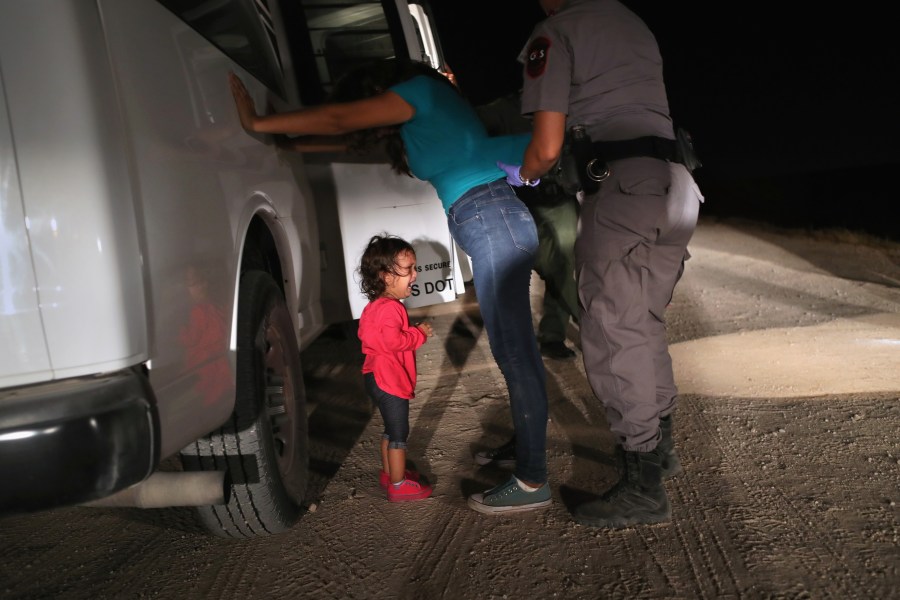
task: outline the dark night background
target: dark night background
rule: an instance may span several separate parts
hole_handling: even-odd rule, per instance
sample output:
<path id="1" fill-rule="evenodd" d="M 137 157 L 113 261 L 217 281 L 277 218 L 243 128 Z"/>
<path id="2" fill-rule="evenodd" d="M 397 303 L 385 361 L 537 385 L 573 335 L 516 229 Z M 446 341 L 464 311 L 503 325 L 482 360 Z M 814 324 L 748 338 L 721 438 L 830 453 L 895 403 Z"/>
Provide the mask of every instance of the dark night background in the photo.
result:
<path id="1" fill-rule="evenodd" d="M 896 44 L 895 24 L 880 3 L 841 4 L 838 12 L 818 3 L 804 6 L 789 2 L 675 2 L 663 0 L 627 0 L 623 2 L 643 18 L 659 40 L 673 120 L 690 131 L 703 164 L 694 174 L 706 198 L 703 214 L 727 217 L 745 217 L 793 228 L 842 228 L 900 240 L 900 219 L 894 216 L 899 198 L 893 176 L 900 173 L 900 51 Z M 534 26 L 544 16 L 536 0 L 433 0 L 432 4 L 446 58 L 466 96 L 476 105 L 520 88 L 522 70 L 516 58 Z"/>

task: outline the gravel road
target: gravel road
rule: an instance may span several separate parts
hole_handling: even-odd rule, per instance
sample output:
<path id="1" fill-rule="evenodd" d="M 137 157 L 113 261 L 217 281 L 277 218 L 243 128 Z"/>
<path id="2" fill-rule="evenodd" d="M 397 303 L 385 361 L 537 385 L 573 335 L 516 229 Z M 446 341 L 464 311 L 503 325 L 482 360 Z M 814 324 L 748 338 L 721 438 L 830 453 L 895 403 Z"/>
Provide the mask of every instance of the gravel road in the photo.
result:
<path id="1" fill-rule="evenodd" d="M 432 499 L 408 504 L 388 504 L 377 482 L 381 420 L 362 395 L 358 344 L 349 325 L 332 328 L 303 354 L 311 411 L 312 453 L 308 511 L 290 532 L 269 538 L 237 542 L 207 536 L 187 509 L 141 510 L 78 507 L 0 519 L 0 599 L 258 598 L 323 599 L 449 598 L 709 598 L 862 599 L 895 598 L 900 585 L 900 401 L 900 244 L 838 231 L 786 231 L 743 222 L 703 219 L 690 248 L 693 257 L 669 310 L 670 338 L 681 393 L 675 435 L 685 472 L 666 483 L 674 515 L 670 524 L 610 531 L 575 525 L 566 507 L 586 492 L 600 493 L 617 479 L 613 448 L 603 412 L 586 383 L 580 360 L 546 362 L 550 400 L 549 463 L 555 502 L 547 511 L 494 518 L 467 509 L 464 496 L 499 482 L 506 473 L 472 465 L 471 452 L 506 440 L 512 429 L 502 379 L 491 358 L 472 290 L 452 303 L 412 310 L 413 317 L 431 319 L 436 334 L 419 352 L 420 385 L 411 412 L 410 457 L 436 487 Z M 533 305 L 539 307 L 540 280 L 535 279 Z"/>

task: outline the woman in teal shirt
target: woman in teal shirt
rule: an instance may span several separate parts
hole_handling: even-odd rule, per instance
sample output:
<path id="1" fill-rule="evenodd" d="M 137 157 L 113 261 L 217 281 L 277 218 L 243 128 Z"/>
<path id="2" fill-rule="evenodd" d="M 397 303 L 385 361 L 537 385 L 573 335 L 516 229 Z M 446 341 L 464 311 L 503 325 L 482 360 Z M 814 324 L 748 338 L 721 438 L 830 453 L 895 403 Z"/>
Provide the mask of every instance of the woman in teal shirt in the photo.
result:
<path id="1" fill-rule="evenodd" d="M 473 108 L 444 76 L 425 64 L 388 59 L 349 74 L 338 83 L 330 103 L 287 113 L 257 115 L 254 103 L 239 78 L 231 73 L 230 80 L 242 126 L 250 132 L 305 135 L 355 135 L 356 143 L 364 148 L 377 140 L 386 141 L 391 164 L 396 172 L 413 176 L 432 183 L 446 211 L 451 235 L 472 261 L 474 286 L 493 355 L 506 380 L 515 430 L 515 473 L 508 481 L 468 499 L 469 507 L 487 514 L 527 511 L 551 505 L 546 463 L 546 431 L 548 412 L 545 372 L 533 329 L 529 293 L 531 272 L 538 244 L 536 226 L 526 206 L 519 200 L 510 185 L 536 185 L 520 177 L 518 172 L 530 135 L 489 137 Z"/>

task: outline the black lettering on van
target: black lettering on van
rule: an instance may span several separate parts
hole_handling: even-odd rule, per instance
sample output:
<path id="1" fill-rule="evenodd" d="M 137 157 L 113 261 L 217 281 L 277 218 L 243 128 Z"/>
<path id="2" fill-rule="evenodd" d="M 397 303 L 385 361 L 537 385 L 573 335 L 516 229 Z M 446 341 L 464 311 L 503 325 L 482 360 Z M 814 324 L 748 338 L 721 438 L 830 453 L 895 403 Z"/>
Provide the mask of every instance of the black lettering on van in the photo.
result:
<path id="1" fill-rule="evenodd" d="M 446 290 L 453 290 L 452 283 L 453 282 L 452 278 L 448 278 L 443 280 L 438 280 L 434 282 L 425 282 L 425 293 L 429 294 L 437 292 L 438 293 L 442 292 Z"/>
<path id="2" fill-rule="evenodd" d="M 440 270 L 445 268 L 449 268 L 451 265 L 451 261 L 445 261 L 438 263 L 433 263 L 425 265 L 425 271 L 436 270 Z"/>

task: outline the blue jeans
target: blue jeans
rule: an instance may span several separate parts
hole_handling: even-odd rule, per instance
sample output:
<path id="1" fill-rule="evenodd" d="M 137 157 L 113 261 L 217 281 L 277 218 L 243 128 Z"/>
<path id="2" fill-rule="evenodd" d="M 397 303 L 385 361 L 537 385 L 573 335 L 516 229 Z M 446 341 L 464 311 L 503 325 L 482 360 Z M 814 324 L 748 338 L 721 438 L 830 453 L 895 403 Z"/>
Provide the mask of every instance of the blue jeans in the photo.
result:
<path id="1" fill-rule="evenodd" d="M 545 371 L 533 328 L 529 291 L 531 274 L 538 246 L 537 230 L 530 212 L 503 179 L 472 188 L 452 205 L 448 212 L 449 231 L 459 247 L 471 258 L 475 290 L 492 353 L 506 381 L 509 395 L 516 440 L 516 476 L 522 480 L 535 483 L 547 482 L 546 449 L 546 434 L 548 415 Z"/>
<path id="2" fill-rule="evenodd" d="M 364 373 L 364 379 L 365 389 L 371 398 L 379 408 L 385 427 L 383 438 L 389 440 L 388 449 L 407 449 L 407 442 L 410 430 L 409 421 L 409 400 L 395 396 L 381 389 L 377 384 L 373 373 Z"/>

